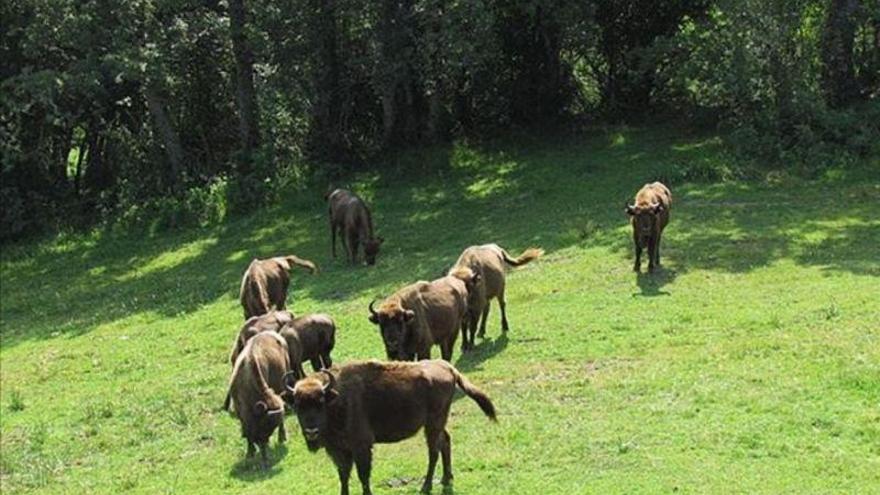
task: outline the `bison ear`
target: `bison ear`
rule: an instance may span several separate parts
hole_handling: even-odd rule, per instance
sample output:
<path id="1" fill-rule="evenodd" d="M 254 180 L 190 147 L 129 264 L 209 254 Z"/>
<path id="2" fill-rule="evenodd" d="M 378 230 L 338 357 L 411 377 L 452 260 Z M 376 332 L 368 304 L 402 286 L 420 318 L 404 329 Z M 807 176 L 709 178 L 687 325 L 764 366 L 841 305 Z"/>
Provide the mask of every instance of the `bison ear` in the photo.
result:
<path id="1" fill-rule="evenodd" d="M 259 401 L 254 404 L 253 409 L 255 414 L 259 416 L 261 416 L 265 414 L 268 409 L 267 404 L 263 401 Z"/>
<path id="2" fill-rule="evenodd" d="M 330 404 L 337 399 L 339 395 L 338 391 L 334 388 L 328 388 L 324 390 L 324 396 L 325 404 Z"/>
<path id="3" fill-rule="evenodd" d="M 471 281 L 473 285 L 475 285 L 481 280 L 481 276 L 479 273 L 475 272 L 474 273 Z"/>
<path id="4" fill-rule="evenodd" d="M 663 205 L 660 203 L 658 203 L 653 206 L 653 211 L 655 214 L 658 213 L 662 212 L 664 209 Z"/>
<path id="5" fill-rule="evenodd" d="M 379 320 L 377 315 L 375 314 L 370 314 L 368 318 L 370 322 L 377 325 L 379 324 Z"/>
<path id="6" fill-rule="evenodd" d="M 634 215 L 635 213 L 635 209 L 634 205 L 631 205 L 627 204 L 625 208 L 625 213 L 629 215 Z"/>
<path id="7" fill-rule="evenodd" d="M 403 321 L 407 323 L 411 322 L 413 319 L 415 315 L 414 311 L 410 310 L 405 310 L 403 313 Z"/>

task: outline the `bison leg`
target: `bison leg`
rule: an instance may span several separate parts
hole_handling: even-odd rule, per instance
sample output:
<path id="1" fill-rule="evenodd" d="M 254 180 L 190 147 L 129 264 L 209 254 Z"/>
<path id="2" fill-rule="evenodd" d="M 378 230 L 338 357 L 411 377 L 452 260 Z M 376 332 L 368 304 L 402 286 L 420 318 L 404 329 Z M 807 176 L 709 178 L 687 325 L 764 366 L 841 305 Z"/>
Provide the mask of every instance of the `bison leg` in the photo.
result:
<path id="1" fill-rule="evenodd" d="M 336 466 L 338 475 L 340 482 L 340 495 L 349 495 L 349 480 L 353 462 L 351 454 L 347 452 L 327 450 Z"/>
<path id="2" fill-rule="evenodd" d="M 332 361 L 329 351 L 321 356 L 322 362 L 322 367 L 326 369 L 329 369 L 332 365 Z"/>
<path id="3" fill-rule="evenodd" d="M 331 232 L 331 250 L 332 256 L 335 260 L 336 256 L 336 225 L 334 225 L 331 220 L 330 226 Z"/>
<path id="4" fill-rule="evenodd" d="M 462 339 L 461 349 L 463 353 L 467 351 L 470 348 L 468 335 L 469 315 L 466 315 L 461 322 L 460 328 Z"/>
<path id="5" fill-rule="evenodd" d="M 506 315 L 506 303 L 503 288 L 498 297 L 498 300 L 502 318 L 502 332 L 505 333 L 509 330 L 509 326 L 508 321 Z"/>
<path id="6" fill-rule="evenodd" d="M 320 356 L 316 356 L 310 360 L 310 363 L 313 369 L 313 371 L 318 371 L 323 368 L 321 361 Z"/>
<path id="7" fill-rule="evenodd" d="M 447 485 L 451 484 L 453 478 L 451 462 L 451 437 L 448 432 L 444 430 L 441 439 L 440 451 L 441 453 L 443 465 L 443 476 L 441 482 L 443 485 Z"/>
<path id="8" fill-rule="evenodd" d="M 659 267 L 661 266 L 660 259 L 660 246 L 661 242 L 662 234 L 661 232 L 658 232 L 656 237 L 655 250 L 655 266 Z"/>
<path id="9" fill-rule="evenodd" d="M 267 443 L 264 442 L 259 444 L 259 446 L 261 457 L 261 465 L 264 470 L 269 468 L 268 454 L 267 447 Z"/>
<path id="10" fill-rule="evenodd" d="M 635 259 L 634 266 L 633 270 L 636 272 L 640 272 L 641 262 L 642 247 L 637 238 L 634 238 L 634 245 Z"/>
<path id="11" fill-rule="evenodd" d="M 656 243 L 657 239 L 653 236 L 648 242 L 648 246 L 649 264 L 648 269 L 649 273 L 653 273 L 655 269 L 656 249 Z"/>
<path id="12" fill-rule="evenodd" d="M 371 495 L 371 491 L 369 479 L 371 473 L 372 453 L 370 447 L 357 452 L 355 455 L 355 462 L 359 479 L 361 483 L 363 495 Z"/>
<path id="13" fill-rule="evenodd" d="M 449 338 L 440 344 L 441 349 L 441 355 L 442 359 L 448 361 L 446 362 L 451 362 L 451 360 L 454 344 L 454 338 Z M 453 331 L 453 337 L 455 334 Z"/>
<path id="14" fill-rule="evenodd" d="M 443 430 L 438 431 L 433 429 L 429 429 L 426 424 L 425 434 L 427 442 L 429 462 L 423 485 L 421 489 L 421 493 L 430 493 L 432 488 L 434 473 L 438 456 L 443 440 Z M 444 466 L 444 473 L 446 472 Z"/>
<path id="15" fill-rule="evenodd" d="M 247 446 L 247 450 L 246 457 L 248 458 L 252 458 L 255 454 L 255 449 L 254 445 L 250 440 L 246 440 Z"/>
<path id="16" fill-rule="evenodd" d="M 478 337 L 482 338 L 485 336 L 485 332 L 488 316 L 490 309 L 490 305 L 488 300 L 486 303 L 482 311 L 480 326 Z"/>
<path id="17" fill-rule="evenodd" d="M 278 430 L 278 443 L 281 444 L 286 442 L 287 437 L 284 423 L 282 415 L 282 419 L 279 425 Z"/>

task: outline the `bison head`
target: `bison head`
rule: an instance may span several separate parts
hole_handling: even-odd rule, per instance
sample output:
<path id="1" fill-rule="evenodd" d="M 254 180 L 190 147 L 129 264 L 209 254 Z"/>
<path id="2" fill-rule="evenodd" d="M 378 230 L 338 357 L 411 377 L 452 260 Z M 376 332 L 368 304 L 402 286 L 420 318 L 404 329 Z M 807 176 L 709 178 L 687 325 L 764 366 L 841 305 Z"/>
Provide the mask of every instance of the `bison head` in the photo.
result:
<path id="1" fill-rule="evenodd" d="M 657 221 L 657 215 L 663 211 L 663 205 L 659 203 L 655 203 L 648 205 L 627 205 L 625 211 L 633 220 L 633 225 L 637 233 L 641 237 L 646 237 L 652 234 Z"/>
<path id="2" fill-rule="evenodd" d="M 292 387 L 287 380 L 285 384 L 286 390 L 286 396 L 295 412 L 308 448 L 313 452 L 317 450 L 323 445 L 323 441 L 328 425 L 328 416 L 327 407 L 333 403 L 338 397 L 338 393 L 335 387 L 335 377 L 327 370 L 322 370 L 299 381 Z"/>
<path id="3" fill-rule="evenodd" d="M 411 335 L 412 329 L 411 324 L 416 314 L 411 310 L 405 309 L 398 303 L 391 305 L 383 305 L 378 312 L 373 309 L 374 300 L 369 305 L 370 314 L 369 320 L 379 326 L 386 350 L 387 358 L 391 360 L 414 360 L 414 353 L 411 348 Z"/>
<path id="4" fill-rule="evenodd" d="M 364 244 L 364 248 L 365 262 L 369 265 L 374 265 L 381 245 L 385 240 L 381 237 L 377 237 L 366 240 Z"/>

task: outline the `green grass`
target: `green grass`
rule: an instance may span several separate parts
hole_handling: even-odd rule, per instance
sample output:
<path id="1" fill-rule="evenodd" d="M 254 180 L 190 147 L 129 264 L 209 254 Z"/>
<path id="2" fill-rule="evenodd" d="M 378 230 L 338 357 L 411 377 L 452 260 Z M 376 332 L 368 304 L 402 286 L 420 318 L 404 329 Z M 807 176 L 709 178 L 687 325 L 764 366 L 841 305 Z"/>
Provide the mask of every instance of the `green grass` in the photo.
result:
<path id="1" fill-rule="evenodd" d="M 508 275 L 509 338 L 500 338 L 498 306 L 493 305 L 487 340 L 463 357 L 457 347 L 453 362 L 496 401 L 500 422 L 493 426 L 468 399 L 456 401 L 450 421 L 457 494 L 540 493 L 880 493 L 880 162 L 867 162 L 862 173 L 806 182 L 784 176 L 758 182 L 688 183 L 680 170 L 730 170 L 732 165 L 719 138 L 683 135 L 657 129 L 552 139 L 512 139 L 489 146 L 441 147 L 408 156 L 352 183 L 373 203 L 376 225 L 387 241 L 377 267 L 355 267 L 329 259 L 329 230 L 320 191 L 291 191 L 283 205 L 215 227 L 151 237 L 79 236 L 5 248 L 0 263 L 2 338 L 0 353 L 0 484 L 3 493 L 337 493 L 337 477 L 327 455 L 307 453 L 293 417 L 287 418 L 292 440 L 274 451 L 275 464 L 265 474 L 246 461 L 236 419 L 219 411 L 229 372 L 227 353 L 242 317 L 236 294 L 240 275 L 251 258 L 291 252 L 319 263 L 318 276 L 296 271 L 289 300 L 297 313 L 329 312 L 340 326 L 335 361 L 383 356 L 381 340 L 367 318 L 367 302 L 409 282 L 437 277 L 467 245 L 496 241 L 516 254 L 533 244 L 546 248 L 547 256 Z M 669 181 L 675 200 L 663 250 L 665 270 L 653 276 L 634 274 L 624 204 L 644 182 L 658 178 Z M 375 449 L 373 485 L 377 494 L 416 493 L 427 462 L 424 441 L 421 436 Z"/>

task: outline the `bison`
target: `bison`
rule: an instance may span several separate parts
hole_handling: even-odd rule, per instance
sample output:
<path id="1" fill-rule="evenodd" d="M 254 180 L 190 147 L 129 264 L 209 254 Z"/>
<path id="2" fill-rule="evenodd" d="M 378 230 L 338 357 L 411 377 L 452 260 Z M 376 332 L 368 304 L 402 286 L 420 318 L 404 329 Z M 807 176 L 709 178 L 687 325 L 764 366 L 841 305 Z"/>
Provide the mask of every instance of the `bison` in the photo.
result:
<path id="1" fill-rule="evenodd" d="M 510 329 L 506 314 L 505 285 L 505 265 L 516 267 L 526 264 L 540 257 L 545 252 L 538 248 L 529 248 L 516 258 L 511 257 L 505 250 L 496 244 L 487 244 L 478 246 L 471 246 L 464 250 L 449 273 L 463 267 L 469 267 L 480 277 L 475 288 L 475 294 L 472 298 L 468 314 L 467 326 L 470 330 L 468 339 L 463 345 L 467 347 L 473 347 L 478 318 L 480 320 L 479 333 L 480 338 L 484 336 L 489 312 L 491 299 L 497 298 L 501 312 L 502 324 L 502 332 L 506 332 Z"/>
<path id="2" fill-rule="evenodd" d="M 266 447 L 270 436 L 278 427 L 278 442 L 283 443 L 286 439 L 283 420 L 284 412 L 284 402 L 279 394 L 285 393 L 286 374 L 289 370 L 289 362 L 287 344 L 279 335 L 273 332 L 264 332 L 250 339 L 236 361 L 229 384 L 228 393 L 232 400 L 235 412 L 241 422 L 242 434 L 247 443 L 247 457 L 252 458 L 255 452 L 254 445 L 258 446 L 261 453 L 263 468 L 267 467 L 268 461 Z"/>
<path id="3" fill-rule="evenodd" d="M 626 206 L 625 212 L 630 216 L 630 220 L 633 230 L 633 236 L 635 255 L 634 271 L 639 272 L 641 267 L 641 253 L 644 248 L 648 249 L 649 260 L 648 271 L 653 272 L 660 264 L 660 244 L 663 230 L 668 223 L 672 199 L 670 190 L 663 184 L 659 182 L 654 182 L 643 186 L 636 195 L 634 204 Z"/>
<path id="4" fill-rule="evenodd" d="M 296 265 L 310 270 L 313 274 L 317 272 L 317 268 L 313 262 L 292 255 L 261 260 L 255 259 L 251 262 L 242 279 L 240 290 L 240 299 L 244 312 L 245 319 L 267 313 L 273 307 L 278 310 L 285 310 L 285 303 L 290 280 L 289 272 L 292 266 Z"/>
<path id="5" fill-rule="evenodd" d="M 230 361 L 234 366 L 248 341 L 258 334 L 265 332 L 272 332 L 282 335 L 287 345 L 289 367 L 298 379 L 305 376 L 302 366 L 306 352 L 302 340 L 294 333 L 285 333 L 285 329 L 296 321 L 291 313 L 287 311 L 272 311 L 266 314 L 248 319 L 239 331 L 230 354 Z M 223 406 L 223 410 L 228 410 L 231 396 L 227 394 Z M 323 348 L 317 349 L 308 349 L 309 355 L 322 352 Z"/>
<path id="6" fill-rule="evenodd" d="M 336 258 L 336 236 L 339 232 L 352 264 L 356 264 L 359 245 L 363 244 L 364 260 L 369 265 L 374 265 L 381 245 L 385 240 L 381 237 L 375 237 L 373 227 L 370 210 L 362 199 L 348 190 L 340 189 L 336 189 L 324 196 L 329 204 L 329 214 L 331 233 L 331 248 L 332 256 Z"/>
<path id="7" fill-rule="evenodd" d="M 394 443 L 411 437 L 424 427 L 428 447 L 429 461 L 422 492 L 430 492 L 438 454 L 442 457 L 443 469 L 442 484 L 449 485 L 453 478 L 451 463 L 451 438 L 446 426 L 456 386 L 477 403 L 486 416 L 495 421 L 496 417 L 494 405 L 486 394 L 472 384 L 449 363 L 439 360 L 412 363 L 400 362 L 384 363 L 375 360 L 348 364 L 340 368 L 315 373 L 288 388 L 286 397 L 296 414 L 307 446 L 313 452 L 323 447 L 336 465 L 343 495 L 349 494 L 348 485 L 352 464 L 356 465 L 364 495 L 371 495 L 370 482 L 373 443 Z"/>
<path id="8" fill-rule="evenodd" d="M 379 326 L 389 360 L 398 360 L 429 359 L 431 346 L 435 344 L 440 346 L 443 360 L 450 360 L 458 331 L 468 310 L 468 295 L 479 281 L 479 277 L 466 267 L 452 274 L 429 282 L 421 281 L 403 288 L 382 302 L 377 310 L 373 308 L 375 301 L 371 302 L 369 306 L 370 313 L 369 320 Z"/>
<path id="9" fill-rule="evenodd" d="M 281 330 L 281 335 L 287 338 L 287 334 L 295 334 L 300 344 L 302 351 L 302 362 L 309 361 L 314 371 L 324 368 L 329 368 L 332 364 L 331 353 L 335 345 L 336 325 L 332 318 L 325 314 L 311 314 L 296 318 Z"/>

